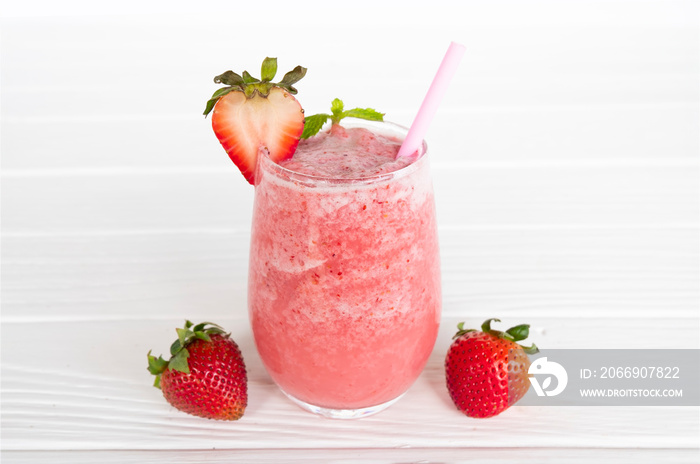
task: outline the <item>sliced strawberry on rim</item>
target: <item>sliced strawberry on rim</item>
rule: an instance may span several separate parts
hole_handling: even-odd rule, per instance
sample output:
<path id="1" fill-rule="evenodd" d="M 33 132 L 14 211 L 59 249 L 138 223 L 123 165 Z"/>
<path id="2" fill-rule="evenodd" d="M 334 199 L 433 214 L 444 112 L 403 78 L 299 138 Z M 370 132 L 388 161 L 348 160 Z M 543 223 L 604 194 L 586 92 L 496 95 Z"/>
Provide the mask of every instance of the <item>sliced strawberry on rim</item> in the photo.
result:
<path id="1" fill-rule="evenodd" d="M 271 83 L 277 71 L 277 58 L 266 58 L 262 63 L 261 80 L 254 78 L 245 70 L 242 76 L 229 70 L 213 79 L 217 83 L 228 85 L 216 91 L 208 102 L 204 112 L 205 116 L 212 112 L 212 127 L 217 137 L 231 159 L 250 184 L 255 184 L 255 173 L 258 155 L 261 150 L 267 150 L 271 159 L 276 162 L 291 158 L 295 151 L 304 128 L 304 113 L 300 103 L 292 96 L 298 92 L 292 85 L 305 76 L 306 69 L 300 66 L 287 73 L 279 83 Z"/>

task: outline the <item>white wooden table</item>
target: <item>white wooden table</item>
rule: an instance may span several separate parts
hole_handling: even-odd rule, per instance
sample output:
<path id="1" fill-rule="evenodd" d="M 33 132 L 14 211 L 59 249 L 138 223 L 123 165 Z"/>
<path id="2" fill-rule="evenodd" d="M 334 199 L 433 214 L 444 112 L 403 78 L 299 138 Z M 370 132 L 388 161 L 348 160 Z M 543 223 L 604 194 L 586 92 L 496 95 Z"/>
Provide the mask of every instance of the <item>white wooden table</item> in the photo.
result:
<path id="1" fill-rule="evenodd" d="M 448 1 L 391 3 L 357 1 L 351 9 L 316 1 L 295 5 L 274 1 L 263 25 L 243 2 L 201 2 L 195 7 L 163 2 L 1 2 L 0 47 L 2 198 L 1 457 L 3 463 L 398 462 L 698 462 L 700 451 L 699 407 L 515 407 L 488 421 L 468 419 L 454 409 L 445 390 L 442 363 L 457 321 L 477 326 L 487 317 L 500 317 L 504 324 L 532 323 L 532 339 L 545 348 L 700 348 L 700 106 L 700 9 L 695 1 L 591 2 Z M 336 96 L 353 106 L 371 106 L 386 112 L 388 119 L 408 126 L 450 39 L 469 47 L 453 86 L 429 133 L 440 226 L 444 292 L 443 325 L 428 367 L 402 400 L 379 415 L 356 421 L 331 421 L 305 413 L 283 397 L 262 367 L 253 344 L 246 309 L 247 257 L 253 192 L 224 155 L 200 111 L 215 88 L 211 77 L 229 68 L 256 73 L 263 56 L 278 56 L 282 72 L 300 63 L 310 70 L 297 87 L 306 112 L 322 112 Z M 249 408 L 240 422 L 224 423 L 193 418 L 171 408 L 154 388 L 146 370 L 146 351 L 165 352 L 184 318 L 217 321 L 229 329 L 242 348 L 249 370 Z"/>

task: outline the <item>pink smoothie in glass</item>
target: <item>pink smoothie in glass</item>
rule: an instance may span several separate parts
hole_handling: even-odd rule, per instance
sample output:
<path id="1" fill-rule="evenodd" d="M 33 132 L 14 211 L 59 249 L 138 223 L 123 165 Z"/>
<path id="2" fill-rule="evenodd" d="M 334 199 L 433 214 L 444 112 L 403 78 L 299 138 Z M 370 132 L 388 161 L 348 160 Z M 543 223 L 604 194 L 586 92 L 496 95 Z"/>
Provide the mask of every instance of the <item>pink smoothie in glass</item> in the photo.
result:
<path id="1" fill-rule="evenodd" d="M 386 403 L 402 395 L 420 374 L 432 350 L 437 335 L 441 304 L 439 257 L 432 185 L 426 156 L 417 156 L 418 160 L 395 160 L 403 130 L 386 122 L 367 125 L 390 136 L 380 136 L 364 128 L 337 128 L 300 143 L 293 158 L 278 165 L 262 155 L 258 167 L 252 230 L 249 281 L 249 309 L 257 348 L 269 374 L 285 393 L 309 405 L 335 410 L 356 410 Z"/>

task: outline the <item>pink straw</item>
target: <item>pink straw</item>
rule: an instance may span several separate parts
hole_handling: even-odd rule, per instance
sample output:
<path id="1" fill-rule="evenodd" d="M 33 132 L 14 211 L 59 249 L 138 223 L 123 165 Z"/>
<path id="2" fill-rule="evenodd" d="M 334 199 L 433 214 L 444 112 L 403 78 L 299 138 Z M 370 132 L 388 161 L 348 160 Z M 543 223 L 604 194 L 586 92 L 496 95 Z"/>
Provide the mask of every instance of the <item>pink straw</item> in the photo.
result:
<path id="1" fill-rule="evenodd" d="M 416 116 L 396 157 L 406 156 L 410 156 L 418 150 L 427 132 L 429 124 L 433 119 L 440 104 L 455 73 L 459 63 L 466 49 L 464 45 L 451 42 L 449 47 L 426 95 Z"/>

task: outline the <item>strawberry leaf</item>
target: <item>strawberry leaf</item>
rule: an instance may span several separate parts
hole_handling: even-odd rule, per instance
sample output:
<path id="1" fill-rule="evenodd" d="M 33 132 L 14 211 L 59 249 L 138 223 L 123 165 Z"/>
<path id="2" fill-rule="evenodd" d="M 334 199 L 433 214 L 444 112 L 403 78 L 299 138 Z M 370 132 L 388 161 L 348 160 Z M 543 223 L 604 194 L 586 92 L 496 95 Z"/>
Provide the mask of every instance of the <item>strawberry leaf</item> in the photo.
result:
<path id="1" fill-rule="evenodd" d="M 200 323 L 194 326 L 192 329 L 194 332 L 198 332 L 203 330 L 205 326 L 209 324 L 208 322 L 202 322 L 204 323 Z"/>
<path id="2" fill-rule="evenodd" d="M 205 117 L 212 111 L 217 101 L 223 96 L 235 90 L 240 90 L 240 87 L 223 87 L 214 92 L 212 96 L 207 102 L 204 112 Z"/>
<path id="3" fill-rule="evenodd" d="M 247 84 L 254 83 L 258 83 L 261 81 L 258 79 L 253 77 L 246 71 L 244 71 L 242 77 L 244 83 Z"/>
<path id="4" fill-rule="evenodd" d="M 161 375 L 168 367 L 168 362 L 160 356 L 157 358 L 151 355 L 151 351 L 149 351 L 147 356 L 148 358 L 148 371 L 155 376 L 155 378 L 153 386 L 160 389 L 160 383 Z"/>
<path id="5" fill-rule="evenodd" d="M 516 326 L 506 330 L 506 333 L 511 335 L 513 337 L 513 341 L 520 341 L 528 338 L 529 334 L 529 324 L 522 324 L 517 326 Z"/>
<path id="6" fill-rule="evenodd" d="M 151 355 L 151 351 L 149 351 L 147 356 L 148 358 L 148 370 L 151 374 L 155 375 L 159 375 L 166 369 L 168 365 L 168 361 L 167 361 L 161 356 L 157 358 Z"/>
<path id="7" fill-rule="evenodd" d="M 179 329 L 176 329 L 178 336 L 179 341 L 181 346 L 185 346 L 189 337 L 193 336 L 193 332 L 187 328 L 183 329 L 177 328 Z"/>
<path id="8" fill-rule="evenodd" d="M 218 84 L 223 84 L 231 86 L 235 86 L 244 84 L 244 79 L 239 75 L 233 71 L 229 70 L 220 75 L 219 75 L 214 78 L 214 82 Z"/>
<path id="9" fill-rule="evenodd" d="M 494 318 L 490 318 L 492 319 L 488 319 L 481 325 L 482 332 L 487 333 L 493 332 L 490 326 L 493 321 L 497 322 L 501 322 L 500 319 Z"/>
<path id="10" fill-rule="evenodd" d="M 223 328 L 217 324 L 210 322 L 203 322 L 196 325 L 191 329 L 196 332 L 198 331 L 202 331 L 207 326 L 211 326 L 212 328 L 216 328 L 222 330 L 223 332 Z"/>
<path id="11" fill-rule="evenodd" d="M 464 329 L 464 322 L 461 322 L 457 324 L 458 332 L 451 338 L 456 339 L 465 334 L 470 332 L 474 332 L 477 330 L 473 329 Z"/>
<path id="12" fill-rule="evenodd" d="M 261 76 L 262 82 L 270 82 L 275 77 L 277 70 L 277 58 L 270 58 L 268 57 L 264 59 L 261 68 Z"/>
<path id="13" fill-rule="evenodd" d="M 498 319 L 492 318 L 486 320 L 481 327 L 482 332 L 487 333 L 499 338 L 515 342 L 525 340 L 529 335 L 529 324 L 521 324 L 513 327 L 504 332 L 492 329 L 490 326 L 492 322 L 502 322 Z M 518 345 L 528 354 L 535 354 L 540 351 L 534 343 L 528 347 L 522 345 Z M 461 331 L 462 327 L 461 324 L 457 326 Z"/>
<path id="14" fill-rule="evenodd" d="M 294 69 L 286 73 L 280 83 L 281 84 L 290 88 L 295 83 L 302 79 L 306 75 L 307 69 L 298 65 Z"/>
<path id="15" fill-rule="evenodd" d="M 525 353 L 530 355 L 534 354 L 539 353 L 539 350 L 537 346 L 533 343 L 531 346 L 527 347 L 520 345 Z"/>
<path id="16" fill-rule="evenodd" d="M 331 115 L 326 114 L 317 114 L 305 118 L 304 128 L 301 137 L 302 139 L 306 139 L 313 136 L 317 134 L 326 122 Z"/>
<path id="17" fill-rule="evenodd" d="M 197 332 L 194 332 L 194 336 L 199 339 L 209 342 L 211 342 L 211 338 L 209 336 L 206 332 L 199 331 L 195 331 Z"/>
<path id="18" fill-rule="evenodd" d="M 188 365 L 187 358 L 189 357 L 189 353 L 187 349 L 182 349 L 175 355 L 170 359 L 168 367 L 169 369 L 189 374 L 190 370 Z"/>
<path id="19" fill-rule="evenodd" d="M 183 349 L 183 345 L 181 343 L 179 339 L 174 341 L 170 348 L 170 352 L 172 356 L 176 355 L 177 353 Z"/>
<path id="20" fill-rule="evenodd" d="M 278 86 L 284 89 L 288 92 L 293 95 L 295 95 L 299 92 L 298 91 L 295 87 L 289 85 L 281 84 L 275 84 Z"/>

